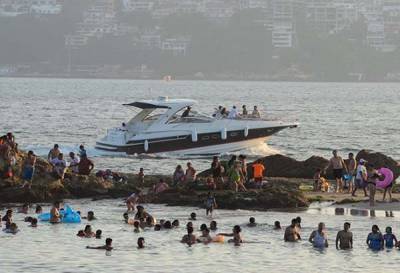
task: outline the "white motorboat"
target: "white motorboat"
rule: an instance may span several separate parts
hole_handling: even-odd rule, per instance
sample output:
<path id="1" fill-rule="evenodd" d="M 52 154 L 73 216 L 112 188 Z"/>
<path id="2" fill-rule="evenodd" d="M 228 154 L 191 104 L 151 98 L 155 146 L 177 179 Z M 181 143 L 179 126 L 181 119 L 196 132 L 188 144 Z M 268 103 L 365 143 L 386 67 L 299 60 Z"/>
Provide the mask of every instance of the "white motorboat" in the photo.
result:
<path id="1" fill-rule="evenodd" d="M 181 115 L 188 108 L 194 105 L 197 101 L 186 99 L 169 99 L 165 97 L 161 97 L 156 100 L 143 100 L 124 105 L 141 109 L 141 111 L 128 122 L 120 127 L 107 130 L 107 135 L 96 142 L 95 148 L 111 152 L 123 152 L 129 154 L 162 154 L 169 153 L 183 155 L 211 155 L 237 151 L 252 147 L 265 141 L 272 135 L 286 128 L 298 127 L 296 123 L 285 123 L 281 121 L 263 119 L 259 117 L 245 116 L 239 116 L 235 118 L 215 117 L 190 110 L 189 115 Z"/>

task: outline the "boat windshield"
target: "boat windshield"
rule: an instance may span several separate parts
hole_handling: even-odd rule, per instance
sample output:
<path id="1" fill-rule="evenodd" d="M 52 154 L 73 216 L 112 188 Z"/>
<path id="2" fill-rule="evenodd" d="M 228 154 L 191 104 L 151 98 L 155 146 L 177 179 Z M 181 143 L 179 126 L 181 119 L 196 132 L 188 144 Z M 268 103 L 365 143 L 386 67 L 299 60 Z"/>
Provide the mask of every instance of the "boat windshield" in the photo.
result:
<path id="1" fill-rule="evenodd" d="M 172 115 L 168 121 L 168 123 L 206 123 L 210 122 L 214 119 L 213 118 L 205 114 L 192 110 L 190 112 L 188 116 L 182 117 L 182 115 L 186 109 L 187 108 L 185 108 Z"/>
<path id="2" fill-rule="evenodd" d="M 166 114 L 166 112 L 170 109 L 160 108 L 156 108 L 158 109 L 153 109 L 148 115 L 144 117 L 143 121 L 153 121 L 159 119 L 162 115 Z"/>

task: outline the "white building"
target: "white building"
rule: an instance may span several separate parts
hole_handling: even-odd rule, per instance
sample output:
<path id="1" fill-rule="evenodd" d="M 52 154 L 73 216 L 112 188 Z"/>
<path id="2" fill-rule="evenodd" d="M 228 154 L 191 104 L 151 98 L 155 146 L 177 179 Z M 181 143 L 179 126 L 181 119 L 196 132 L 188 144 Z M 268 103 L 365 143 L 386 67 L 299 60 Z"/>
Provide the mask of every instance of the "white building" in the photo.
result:
<path id="1" fill-rule="evenodd" d="M 293 0 L 273 0 L 272 3 L 272 46 L 279 48 L 289 48 L 294 46 L 294 37 L 295 33 L 294 20 L 294 4 Z"/>
<path id="2" fill-rule="evenodd" d="M 190 39 L 185 37 L 178 37 L 176 38 L 169 38 L 164 40 L 161 47 L 162 51 L 173 52 L 171 53 L 175 56 L 185 56 L 186 54 L 187 49 L 190 42 Z"/>

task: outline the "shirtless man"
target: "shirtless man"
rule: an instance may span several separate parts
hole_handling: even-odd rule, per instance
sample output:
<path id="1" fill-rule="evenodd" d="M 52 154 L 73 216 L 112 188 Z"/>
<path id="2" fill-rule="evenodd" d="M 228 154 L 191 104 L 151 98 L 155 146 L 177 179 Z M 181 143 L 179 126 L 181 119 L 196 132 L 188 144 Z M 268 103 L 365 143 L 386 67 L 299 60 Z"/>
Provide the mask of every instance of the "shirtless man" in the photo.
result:
<path id="1" fill-rule="evenodd" d="M 187 228 L 187 234 L 182 237 L 181 242 L 182 243 L 188 244 L 190 246 L 196 243 L 196 237 L 197 236 L 193 235 L 193 227 L 189 226 Z"/>
<path id="2" fill-rule="evenodd" d="M 61 221 L 61 216 L 59 211 L 60 207 L 60 202 L 56 201 L 58 202 L 55 202 L 50 212 L 50 218 L 49 222 L 53 224 L 60 223 Z"/>
<path id="3" fill-rule="evenodd" d="M 296 225 L 297 224 L 297 220 L 296 219 L 292 219 L 291 225 L 286 228 L 284 236 L 284 241 L 287 242 L 295 242 L 299 240 L 301 240 L 301 238 Z"/>
<path id="4" fill-rule="evenodd" d="M 342 178 L 345 170 L 347 173 L 347 167 L 343 159 L 337 154 L 337 150 L 333 150 L 332 155 L 333 153 L 333 157 L 330 159 L 329 164 L 327 168 L 332 167 L 333 171 L 333 175 L 336 181 L 336 193 L 342 192 L 343 190 L 343 182 Z"/>
<path id="5" fill-rule="evenodd" d="M 346 160 L 348 174 L 350 177 L 348 188 L 348 193 L 351 193 L 353 189 L 355 181 L 356 170 L 357 168 L 357 163 L 354 157 L 354 155 L 353 153 L 349 153 L 347 161 Z"/>
<path id="6" fill-rule="evenodd" d="M 353 236 L 352 232 L 349 231 L 350 227 L 350 223 L 346 222 L 344 224 L 344 229 L 342 230 L 337 233 L 336 242 L 336 249 L 340 249 L 345 250 L 353 248 Z"/>

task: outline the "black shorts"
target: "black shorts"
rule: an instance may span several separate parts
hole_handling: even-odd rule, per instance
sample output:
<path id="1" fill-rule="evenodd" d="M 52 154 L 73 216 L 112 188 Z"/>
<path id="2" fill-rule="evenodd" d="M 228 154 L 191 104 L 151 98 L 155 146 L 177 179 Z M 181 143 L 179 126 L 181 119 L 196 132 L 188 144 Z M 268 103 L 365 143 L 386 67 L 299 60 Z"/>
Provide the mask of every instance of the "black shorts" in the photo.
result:
<path id="1" fill-rule="evenodd" d="M 333 175 L 335 179 L 339 179 L 343 177 L 343 169 L 333 169 Z"/>

